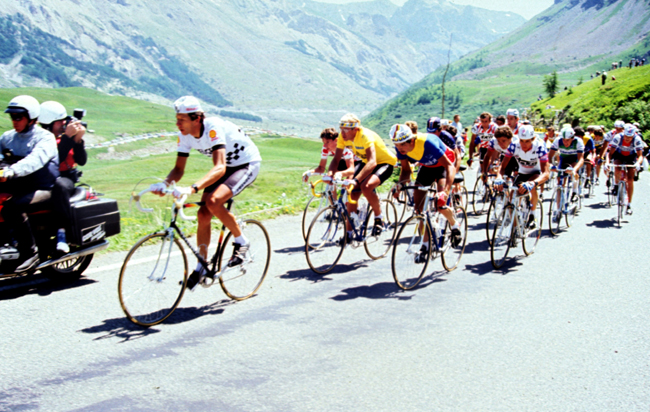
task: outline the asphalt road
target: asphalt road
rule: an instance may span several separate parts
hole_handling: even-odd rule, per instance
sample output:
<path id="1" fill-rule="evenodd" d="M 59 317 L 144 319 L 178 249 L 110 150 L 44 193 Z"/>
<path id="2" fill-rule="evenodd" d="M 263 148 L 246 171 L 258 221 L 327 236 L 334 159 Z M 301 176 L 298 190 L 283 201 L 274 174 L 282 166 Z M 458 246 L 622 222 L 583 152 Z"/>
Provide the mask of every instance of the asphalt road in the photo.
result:
<path id="1" fill-rule="evenodd" d="M 635 212 L 620 229 L 613 224 L 614 210 L 603 207 L 602 186 L 586 204 L 572 228 L 554 238 L 545 233 L 534 255 L 525 258 L 520 247 L 514 251 L 502 271 L 492 271 L 482 219 L 470 218 L 469 244 L 458 269 L 448 274 L 437 260 L 419 288 L 409 292 L 400 291 L 391 279 L 390 258 L 371 262 L 362 249 L 346 249 L 336 272 L 322 277 L 310 272 L 303 253 L 299 217 L 285 217 L 265 222 L 272 239 L 273 254 L 269 274 L 257 295 L 243 302 L 230 301 L 217 286 L 186 294 L 178 310 L 164 323 L 146 330 L 130 323 L 123 315 L 117 298 L 117 277 L 124 252 L 96 257 L 84 278 L 71 284 L 57 285 L 38 276 L 0 280 L 0 305 L 3 315 L 0 330 L 0 410 L 15 411 L 427 411 L 647 411 L 650 406 L 650 285 L 646 247 L 650 225 L 650 176 L 646 172 L 637 185 Z"/>

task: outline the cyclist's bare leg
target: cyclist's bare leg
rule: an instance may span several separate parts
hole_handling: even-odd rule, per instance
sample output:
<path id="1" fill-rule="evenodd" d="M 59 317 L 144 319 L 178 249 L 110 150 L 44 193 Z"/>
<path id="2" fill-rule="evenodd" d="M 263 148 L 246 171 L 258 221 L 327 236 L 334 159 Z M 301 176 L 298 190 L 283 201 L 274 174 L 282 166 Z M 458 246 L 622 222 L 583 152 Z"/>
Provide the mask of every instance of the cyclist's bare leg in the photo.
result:
<path id="1" fill-rule="evenodd" d="M 357 212 L 358 207 L 357 203 L 361 195 L 361 192 L 357 191 L 352 191 L 354 192 L 349 193 L 349 199 L 351 199 L 354 203 L 348 201 L 346 205 L 347 210 L 350 215 L 355 212 Z M 352 231 L 352 227 L 349 219 L 347 221 L 346 228 L 347 232 Z"/>
<path id="2" fill-rule="evenodd" d="M 627 185 L 628 199 L 628 203 L 632 202 L 633 193 L 634 189 L 634 179 L 636 171 L 634 168 L 628 168 L 627 171 Z"/>
<path id="3" fill-rule="evenodd" d="M 381 206 L 379 198 L 374 190 L 376 188 L 382 183 L 377 175 L 372 175 L 361 183 L 361 191 L 368 201 L 373 210 L 375 216 L 381 216 Z"/>
<path id="4" fill-rule="evenodd" d="M 206 206 L 210 212 L 226 226 L 235 238 L 241 236 L 241 231 L 236 221 L 235 217 L 225 206 L 226 202 L 232 198 L 232 190 L 223 184 L 217 187 L 212 193 L 204 193 L 202 200 L 205 201 Z"/>
<path id="5" fill-rule="evenodd" d="M 441 213 L 450 224 L 452 226 L 456 225 L 456 221 L 454 217 L 453 213 L 451 209 L 447 207 L 443 208 L 439 208 L 440 213 Z M 446 184 L 446 179 L 439 179 L 437 183 L 438 193 L 439 193 L 443 192 Z"/>

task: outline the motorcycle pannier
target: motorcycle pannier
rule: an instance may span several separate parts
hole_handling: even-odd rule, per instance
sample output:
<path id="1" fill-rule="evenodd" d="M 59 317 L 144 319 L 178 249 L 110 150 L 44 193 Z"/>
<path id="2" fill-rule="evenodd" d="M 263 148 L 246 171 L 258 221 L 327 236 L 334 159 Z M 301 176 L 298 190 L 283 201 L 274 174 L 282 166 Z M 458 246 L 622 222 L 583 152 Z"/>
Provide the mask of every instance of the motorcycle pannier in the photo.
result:
<path id="1" fill-rule="evenodd" d="M 117 200 L 100 198 L 98 199 L 86 200 L 75 202 L 72 206 L 72 228 L 68 236 L 68 241 L 74 245 L 82 246 L 100 241 L 107 237 L 120 233 L 120 217 L 117 202 Z"/>

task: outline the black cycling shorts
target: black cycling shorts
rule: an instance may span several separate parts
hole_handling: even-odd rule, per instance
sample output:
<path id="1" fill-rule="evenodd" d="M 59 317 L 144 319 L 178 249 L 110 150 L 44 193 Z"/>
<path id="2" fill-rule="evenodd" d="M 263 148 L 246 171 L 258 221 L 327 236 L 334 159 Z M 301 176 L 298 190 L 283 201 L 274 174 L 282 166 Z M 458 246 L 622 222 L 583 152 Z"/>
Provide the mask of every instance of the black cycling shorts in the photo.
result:
<path id="1" fill-rule="evenodd" d="M 528 174 L 518 174 L 515 179 L 514 181 L 514 185 L 516 188 L 519 184 L 534 180 L 536 178 L 542 173 L 540 172 L 534 172 L 536 173 Z"/>
<path id="2" fill-rule="evenodd" d="M 376 175 L 380 181 L 380 185 L 384 183 L 388 178 L 390 178 L 393 172 L 394 166 L 387 164 L 378 164 L 373 170 L 370 175 L 367 176 L 361 183 L 369 179 L 372 175 Z M 355 167 L 354 177 L 356 177 L 360 172 L 366 165 L 365 163 L 359 162 Z"/>
<path id="3" fill-rule="evenodd" d="M 558 168 L 561 169 L 565 169 L 570 166 L 578 162 L 578 155 L 571 155 L 569 156 L 560 156 L 560 159 Z"/>
<path id="4" fill-rule="evenodd" d="M 616 151 L 612 157 L 612 160 L 616 162 L 618 164 L 627 165 L 631 165 L 635 163 L 637 158 L 636 152 L 627 156 L 623 155 Z"/>
<path id="5" fill-rule="evenodd" d="M 204 193 L 212 193 L 219 185 L 223 184 L 229 188 L 232 192 L 233 197 L 239 194 L 245 188 L 255 181 L 260 169 L 260 162 L 253 162 L 242 165 L 233 167 L 227 167 L 224 175 L 216 182 L 204 189 Z"/>
<path id="6" fill-rule="evenodd" d="M 421 167 L 418 173 L 416 180 L 417 183 L 423 186 L 431 186 L 433 182 L 437 182 L 441 179 L 447 179 L 446 167 L 439 166 L 441 167 Z"/>

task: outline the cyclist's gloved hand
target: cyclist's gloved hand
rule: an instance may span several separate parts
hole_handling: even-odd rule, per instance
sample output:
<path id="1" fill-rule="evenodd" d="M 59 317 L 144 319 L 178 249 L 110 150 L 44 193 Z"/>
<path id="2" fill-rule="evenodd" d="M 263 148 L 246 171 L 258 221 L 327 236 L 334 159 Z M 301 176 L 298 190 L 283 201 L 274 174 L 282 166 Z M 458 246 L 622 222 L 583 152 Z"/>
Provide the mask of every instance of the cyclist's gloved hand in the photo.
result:
<path id="1" fill-rule="evenodd" d="M 0 169 L 0 178 L 5 179 L 3 180 L 8 180 L 14 177 L 15 174 L 13 170 L 9 168 L 4 168 Z"/>
<path id="2" fill-rule="evenodd" d="M 437 206 L 438 208 L 442 208 L 446 205 L 448 197 L 447 193 L 443 191 L 444 192 L 438 192 L 436 196 L 437 200 Z"/>
<path id="3" fill-rule="evenodd" d="M 192 188 L 190 187 L 177 187 L 173 190 L 172 195 L 176 198 L 180 198 L 186 195 L 188 196 L 192 194 Z"/>
<path id="4" fill-rule="evenodd" d="M 557 171 L 557 167 L 556 165 L 552 165 L 551 167 L 551 171 Z"/>
<path id="5" fill-rule="evenodd" d="M 535 187 L 535 183 L 530 181 L 522 184 L 522 187 L 528 192 L 529 192 Z"/>
<path id="6" fill-rule="evenodd" d="M 151 185 L 150 188 L 151 192 L 153 192 L 157 194 L 162 194 L 165 189 L 167 189 L 167 185 L 163 182 L 159 182 Z"/>
<path id="7" fill-rule="evenodd" d="M 303 182 L 307 182 L 309 178 L 309 173 L 311 172 L 305 172 L 304 174 L 303 172 L 302 178 Z"/>
<path id="8" fill-rule="evenodd" d="M 330 176 L 325 175 L 322 177 L 322 181 L 328 183 L 332 181 L 332 177 Z"/>

